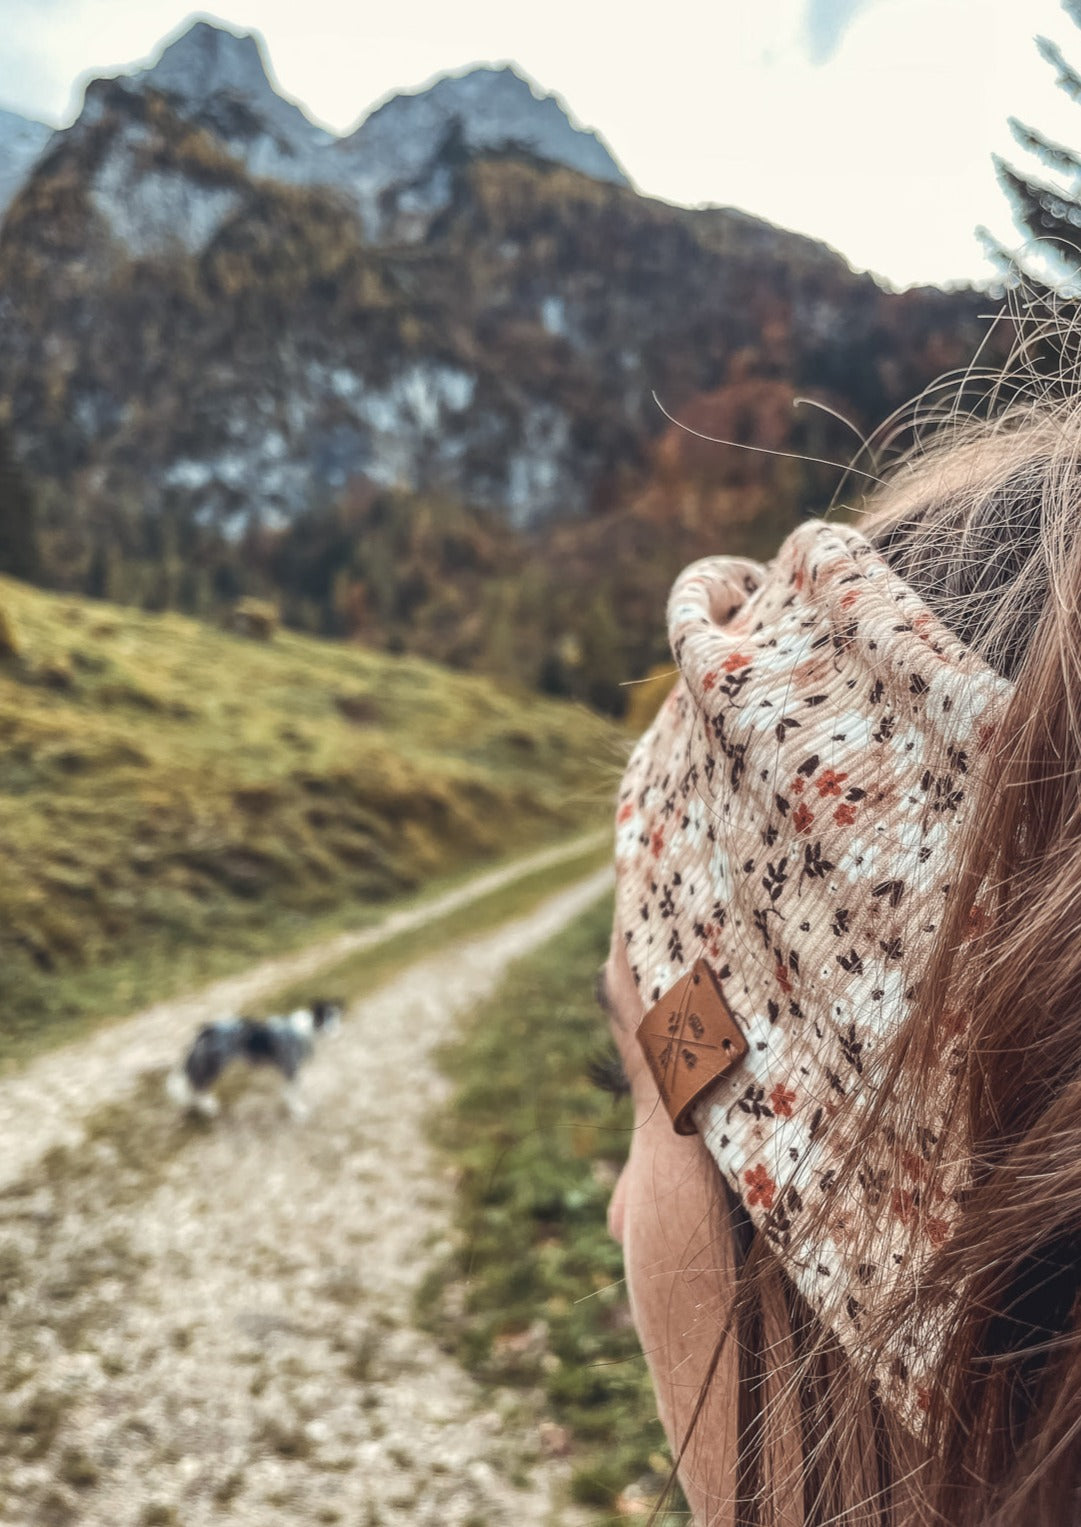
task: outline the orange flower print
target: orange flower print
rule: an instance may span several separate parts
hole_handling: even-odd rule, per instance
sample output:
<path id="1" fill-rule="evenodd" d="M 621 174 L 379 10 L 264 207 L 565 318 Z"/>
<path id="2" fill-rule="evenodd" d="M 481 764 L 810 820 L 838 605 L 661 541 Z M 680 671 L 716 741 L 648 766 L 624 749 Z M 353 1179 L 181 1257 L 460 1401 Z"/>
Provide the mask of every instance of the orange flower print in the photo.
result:
<path id="1" fill-rule="evenodd" d="M 814 815 L 805 803 L 801 802 L 793 814 L 792 822 L 797 832 L 803 833 L 808 832 L 815 819 Z"/>
<path id="2" fill-rule="evenodd" d="M 852 608 L 857 602 L 859 598 L 859 591 L 854 589 L 849 589 L 842 597 L 840 601 L 840 607 L 846 611 Z"/>
<path id="3" fill-rule="evenodd" d="M 781 1084 L 777 1084 L 773 1089 L 769 1098 L 770 1107 L 776 1116 L 786 1118 L 792 1117 L 793 1110 L 792 1106 L 796 1099 L 796 1094 L 790 1089 Z"/>
<path id="4" fill-rule="evenodd" d="M 915 1209 L 915 1200 L 913 1195 L 909 1190 L 897 1189 L 892 1193 L 891 1204 L 892 1213 L 904 1224 L 908 1224 Z"/>
<path id="5" fill-rule="evenodd" d="M 653 831 L 650 841 L 650 846 L 651 852 L 654 858 L 659 858 L 663 850 L 665 841 L 663 829 L 658 828 Z"/>
<path id="6" fill-rule="evenodd" d="M 790 994 L 792 989 L 789 973 L 786 967 L 782 964 L 778 963 L 774 972 L 776 980 L 786 994 Z"/>
<path id="7" fill-rule="evenodd" d="M 805 787 L 805 781 L 803 776 L 797 775 L 793 780 L 790 787 L 791 793 L 798 795 L 802 795 Z"/>
<path id="8" fill-rule="evenodd" d="M 836 808 L 834 815 L 834 820 L 838 826 L 848 826 L 852 825 L 856 817 L 856 809 L 853 805 L 846 803 Z"/>
<path id="9" fill-rule="evenodd" d="M 747 1202 L 750 1207 L 760 1205 L 767 1210 L 772 1208 L 776 1189 L 775 1184 L 761 1164 L 744 1172 L 744 1178 L 748 1188 Z"/>
<path id="10" fill-rule="evenodd" d="M 930 1164 L 914 1150 L 902 1150 L 900 1157 L 900 1162 L 904 1173 L 914 1181 L 922 1186 L 926 1185 L 930 1174 Z"/>
<path id="11" fill-rule="evenodd" d="M 848 778 L 847 773 L 825 768 L 817 778 L 816 783 L 820 797 L 838 796 L 842 793 L 840 784 Z"/>
<path id="12" fill-rule="evenodd" d="M 923 1229 L 925 1234 L 933 1247 L 937 1249 L 943 1245 L 949 1236 L 950 1226 L 947 1220 L 935 1217 L 931 1217 L 924 1222 Z"/>
<path id="13" fill-rule="evenodd" d="M 702 677 L 701 686 L 704 691 L 709 692 L 715 687 L 717 680 L 717 674 L 713 671 L 709 671 Z"/>
<path id="14" fill-rule="evenodd" d="M 622 824 L 629 820 L 634 812 L 634 807 L 633 802 L 627 801 L 621 806 L 617 815 L 617 821 Z"/>
<path id="15" fill-rule="evenodd" d="M 730 674 L 744 667 L 750 666 L 751 658 L 739 653 L 733 653 L 725 661 L 723 665 L 725 672 Z"/>

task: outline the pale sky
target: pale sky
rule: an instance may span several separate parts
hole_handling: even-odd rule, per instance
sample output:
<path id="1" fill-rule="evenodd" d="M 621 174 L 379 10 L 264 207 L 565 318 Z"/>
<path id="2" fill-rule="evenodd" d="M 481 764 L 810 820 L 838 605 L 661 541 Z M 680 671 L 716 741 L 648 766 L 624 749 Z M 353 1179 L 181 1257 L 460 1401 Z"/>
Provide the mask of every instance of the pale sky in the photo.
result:
<path id="1" fill-rule="evenodd" d="M 989 161 L 992 149 L 1021 159 L 1005 124 L 1011 112 L 1065 142 L 1081 148 L 1081 107 L 1068 103 L 1033 45 L 1037 32 L 1053 37 L 1081 69 L 1081 33 L 1053 0 L 754 0 L 543 0 L 452 0 L 220 0 L 220 9 L 189 13 L 211 15 L 236 30 L 261 32 L 277 81 L 320 122 L 344 131 L 382 97 L 476 62 L 512 61 L 564 101 L 577 121 L 598 130 L 641 191 L 683 204 L 729 204 L 825 240 L 860 268 L 872 269 L 897 284 L 986 278 L 991 272 L 972 230 L 982 222 L 1011 244 L 1018 242 Z M 78 110 L 84 79 L 148 60 L 189 15 L 181 0 L 0 0 L 0 106 L 62 125 Z"/>

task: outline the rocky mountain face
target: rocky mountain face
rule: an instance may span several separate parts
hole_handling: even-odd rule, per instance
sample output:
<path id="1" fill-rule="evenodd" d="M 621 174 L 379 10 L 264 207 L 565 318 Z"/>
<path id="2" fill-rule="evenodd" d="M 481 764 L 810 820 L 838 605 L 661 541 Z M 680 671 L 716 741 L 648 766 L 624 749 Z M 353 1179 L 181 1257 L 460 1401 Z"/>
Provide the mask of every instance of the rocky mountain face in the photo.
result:
<path id="1" fill-rule="evenodd" d="M 91 82 L 75 134 L 98 123 L 123 90 L 137 98 L 159 94 L 176 118 L 206 133 L 254 178 L 337 190 L 359 214 L 368 237 L 422 237 L 433 216 L 448 204 L 451 186 L 444 161 L 454 145 L 466 153 L 517 152 L 574 168 L 599 179 L 627 184 L 625 175 L 597 135 L 574 127 L 556 98 L 545 94 L 512 68 L 476 68 L 461 76 L 445 76 L 418 93 L 396 95 L 372 111 L 349 136 L 339 137 L 314 124 L 299 105 L 283 97 L 273 82 L 260 41 L 200 20 L 167 46 L 153 66 L 116 79 Z M 128 244 L 139 220 L 123 206 L 139 141 L 130 134 L 111 151 L 105 181 L 98 189 L 100 210 L 120 217 Z"/>
<path id="2" fill-rule="evenodd" d="M 352 188 L 368 232 L 378 238 L 423 239 L 435 215 L 451 205 L 453 194 L 453 159 L 488 153 L 513 154 L 569 167 L 600 181 L 627 186 L 628 179 L 598 135 L 575 128 L 554 96 L 538 94 L 532 84 L 511 68 L 478 68 L 461 77 L 444 77 L 423 93 L 395 95 L 375 111 L 336 149 L 342 184 Z"/>
<path id="3" fill-rule="evenodd" d="M 349 138 L 334 139 L 273 89 L 257 41 L 199 22 L 139 75 L 91 82 L 77 123 L 57 137 L 10 210 L 0 235 L 0 279 L 6 299 L 0 335 L 0 387 L 9 393 L 17 439 L 34 471 L 66 481 L 71 471 L 90 470 L 107 501 L 128 487 L 150 507 L 182 497 L 202 519 L 289 518 L 360 471 L 379 483 L 444 486 L 525 519 L 581 503 L 589 488 L 568 478 L 568 408 L 528 398 L 468 329 L 474 314 L 445 251 L 472 170 L 486 156 L 591 175 L 599 185 L 625 187 L 625 176 L 596 136 L 574 128 L 560 106 L 511 69 L 479 69 L 383 104 Z M 573 348 L 563 301 L 554 289 L 542 302 L 540 332 Z M 429 251 L 437 255 L 439 296 L 416 291 Z M 496 259 L 509 273 L 515 261 L 509 245 Z"/>
<path id="4" fill-rule="evenodd" d="M 482 663 L 501 619 L 484 601 L 544 629 L 521 673 L 533 680 L 574 633 L 579 590 L 611 584 L 614 548 L 628 565 L 605 597 L 621 613 L 647 606 L 673 555 L 699 549 L 710 524 L 779 529 L 828 498 L 838 477 L 808 463 L 712 448 L 693 461 L 652 398 L 723 438 L 847 460 L 852 441 L 829 415 L 792 407 L 810 391 L 865 431 L 944 369 L 967 360 L 983 336 L 982 299 L 971 293 L 888 293 L 825 247 L 730 209 L 686 210 L 638 196 L 604 145 L 513 70 L 479 69 L 379 106 L 348 138 L 331 137 L 275 91 L 257 42 L 199 22 L 141 75 L 92 83 L 80 118 L 46 147 L 0 225 L 0 413 L 43 494 L 46 559 L 53 582 L 190 607 L 250 583 L 283 596 L 296 620 Z M 549 564 L 559 599 L 535 588 Z M 153 594 L 131 568 L 154 564 Z M 160 571 L 171 559 L 188 570 L 179 580 Z M 525 577 L 533 614 L 518 608 Z"/>

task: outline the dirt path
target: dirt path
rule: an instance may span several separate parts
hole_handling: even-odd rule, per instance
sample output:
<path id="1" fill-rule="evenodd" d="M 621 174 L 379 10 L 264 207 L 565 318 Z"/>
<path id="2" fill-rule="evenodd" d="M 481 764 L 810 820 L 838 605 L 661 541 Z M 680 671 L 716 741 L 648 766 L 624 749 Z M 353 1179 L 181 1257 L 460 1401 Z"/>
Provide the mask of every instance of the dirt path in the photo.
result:
<path id="1" fill-rule="evenodd" d="M 90 1111 L 125 1094 L 148 1069 L 173 1062 L 180 1044 L 201 1024 L 221 1015 L 250 1009 L 276 990 L 312 977 L 353 953 L 376 946 L 400 934 L 415 930 L 527 875 L 580 855 L 603 836 L 595 833 L 539 852 L 473 878 L 445 894 L 392 913 L 374 925 L 335 936 L 288 955 L 267 959 L 235 976 L 225 978 L 187 996 L 158 1003 L 121 1022 L 103 1028 L 87 1040 L 43 1056 L 12 1077 L 0 1080 L 0 1187 L 18 1179 L 51 1145 L 76 1145 L 81 1137 L 81 1119 Z"/>
<path id="2" fill-rule="evenodd" d="M 161 1072 L 175 1057 L 178 1039 L 210 1009 L 233 1006 L 378 936 L 376 930 L 331 941 L 318 961 L 310 950 L 51 1055 L 0 1088 L 0 1301 L 6 1304 L 0 1336 L 0 1523 L 123 1527 L 306 1524 L 546 1527 L 574 1519 L 552 1507 L 553 1468 L 534 1461 L 536 1434 L 516 1423 L 509 1398 L 487 1395 L 411 1321 L 413 1291 L 448 1243 L 453 1186 L 438 1174 L 423 1128 L 446 1094 L 432 1057 L 459 1017 L 495 988 L 507 964 L 556 932 L 603 893 L 610 876 L 603 870 L 499 930 L 417 963 L 350 1011 L 341 1035 L 317 1055 L 304 1084 L 313 1115 L 301 1125 L 285 1120 L 276 1090 L 256 1083 L 241 1091 L 211 1128 L 182 1123 L 161 1103 Z M 490 875 L 443 899 L 443 911 L 499 883 Z M 385 924 L 382 937 L 435 915 L 432 904 Z M 23 1108 L 36 1099 L 50 1103 L 30 1130 Z"/>

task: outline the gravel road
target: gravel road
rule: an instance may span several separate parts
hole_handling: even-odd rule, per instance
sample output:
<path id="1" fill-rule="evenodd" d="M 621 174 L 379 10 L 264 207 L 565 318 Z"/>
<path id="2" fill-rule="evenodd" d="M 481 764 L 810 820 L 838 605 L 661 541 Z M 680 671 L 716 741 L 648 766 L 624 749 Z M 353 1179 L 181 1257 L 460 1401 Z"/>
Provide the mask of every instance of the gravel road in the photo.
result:
<path id="1" fill-rule="evenodd" d="M 392 913 L 374 925 L 331 937 L 288 955 L 267 959 L 238 975 L 222 979 L 186 997 L 161 1002 L 125 1020 L 101 1028 L 87 1041 L 44 1055 L 12 1077 L 0 1079 L 0 1189 L 19 1178 L 51 1145 L 79 1143 L 83 1117 L 93 1109 L 124 1095 L 151 1068 L 172 1063 L 179 1045 L 202 1024 L 224 1014 L 250 1010 L 275 991 L 312 977 L 350 955 L 426 925 L 527 875 L 580 855 L 603 836 L 599 833 L 543 850 L 472 878 L 454 890 Z"/>
<path id="2" fill-rule="evenodd" d="M 536 1426 L 515 1413 L 514 1397 L 483 1391 L 411 1321 L 414 1289 L 447 1247 L 453 1194 L 426 1141 L 425 1124 L 446 1098 L 433 1056 L 460 1016 L 495 989 L 508 964 L 549 938 L 605 892 L 610 872 L 597 873 L 495 931 L 426 959 L 420 932 L 426 920 L 564 854 L 580 852 L 580 843 L 481 878 L 434 903 L 255 970 L 184 1001 L 167 1004 L 42 1059 L 0 1088 L 0 1523 L 126 1527 L 429 1524 L 433 1527 L 571 1527 L 576 1514 L 557 1505 L 561 1464 L 538 1456 Z M 350 1008 L 340 1036 L 320 1049 L 304 1080 L 311 1116 L 300 1124 L 284 1117 L 277 1089 L 258 1080 L 239 1089 L 212 1125 L 179 1121 L 162 1099 L 161 1077 L 194 1025 L 411 925 L 418 930 L 418 959 L 396 978 Z"/>

